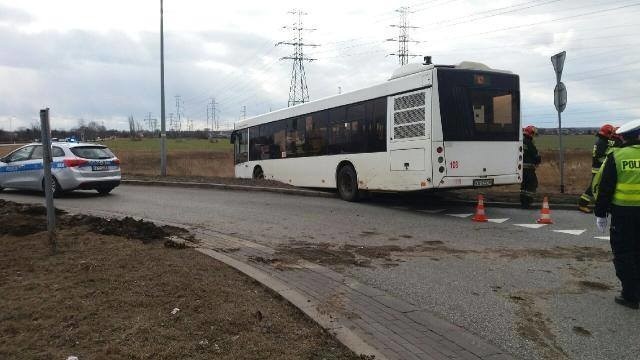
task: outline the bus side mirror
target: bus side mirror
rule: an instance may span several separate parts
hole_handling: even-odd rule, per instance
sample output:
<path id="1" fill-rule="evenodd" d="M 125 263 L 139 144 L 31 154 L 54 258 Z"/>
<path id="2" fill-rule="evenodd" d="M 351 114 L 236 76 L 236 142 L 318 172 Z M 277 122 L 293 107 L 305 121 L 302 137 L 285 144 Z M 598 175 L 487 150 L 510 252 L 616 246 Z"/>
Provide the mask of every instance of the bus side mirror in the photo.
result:
<path id="1" fill-rule="evenodd" d="M 230 143 L 233 144 L 235 143 L 236 135 L 237 137 L 237 132 L 235 131 L 234 130 L 231 134 L 230 139 Z"/>

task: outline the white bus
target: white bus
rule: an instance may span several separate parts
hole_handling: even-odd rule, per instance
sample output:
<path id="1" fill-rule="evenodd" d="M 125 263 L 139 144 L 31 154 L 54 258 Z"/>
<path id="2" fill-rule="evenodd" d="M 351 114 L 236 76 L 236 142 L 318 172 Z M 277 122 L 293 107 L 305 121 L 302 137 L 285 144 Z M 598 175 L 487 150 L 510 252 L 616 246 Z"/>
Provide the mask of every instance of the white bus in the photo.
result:
<path id="1" fill-rule="evenodd" d="M 480 187 L 521 183 L 522 173 L 522 138 L 520 124 L 519 76 L 507 71 L 494 70 L 480 63 L 463 62 L 455 66 L 424 64 L 410 64 L 399 68 L 387 82 L 367 88 L 306 103 L 240 121 L 236 125 L 231 140 L 234 145 L 235 176 L 241 178 L 271 179 L 301 187 L 336 188 L 342 199 L 355 202 L 363 191 L 409 191 Z"/>

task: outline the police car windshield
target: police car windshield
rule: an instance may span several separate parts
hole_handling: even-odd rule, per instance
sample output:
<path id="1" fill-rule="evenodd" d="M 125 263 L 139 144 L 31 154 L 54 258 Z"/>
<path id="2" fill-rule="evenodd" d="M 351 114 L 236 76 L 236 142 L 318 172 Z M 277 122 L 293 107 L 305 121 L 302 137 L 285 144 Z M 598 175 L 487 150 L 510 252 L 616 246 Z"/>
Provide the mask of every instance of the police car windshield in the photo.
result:
<path id="1" fill-rule="evenodd" d="M 109 159 L 114 157 L 113 153 L 109 149 L 105 147 L 97 146 L 79 146 L 77 147 L 73 147 L 70 149 L 73 154 L 81 158 L 90 159 Z"/>

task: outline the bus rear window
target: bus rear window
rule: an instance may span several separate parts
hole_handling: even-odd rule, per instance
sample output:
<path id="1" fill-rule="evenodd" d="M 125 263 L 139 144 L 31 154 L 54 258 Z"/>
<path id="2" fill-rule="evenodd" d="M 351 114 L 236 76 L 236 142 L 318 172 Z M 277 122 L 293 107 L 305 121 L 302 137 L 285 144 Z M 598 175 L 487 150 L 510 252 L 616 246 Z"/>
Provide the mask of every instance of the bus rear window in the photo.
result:
<path id="1" fill-rule="evenodd" d="M 480 73 L 466 70 L 446 69 L 438 69 L 438 82 L 443 133 L 445 141 L 518 141 L 520 125 L 519 92 L 519 80 L 516 75 L 488 73 Z"/>

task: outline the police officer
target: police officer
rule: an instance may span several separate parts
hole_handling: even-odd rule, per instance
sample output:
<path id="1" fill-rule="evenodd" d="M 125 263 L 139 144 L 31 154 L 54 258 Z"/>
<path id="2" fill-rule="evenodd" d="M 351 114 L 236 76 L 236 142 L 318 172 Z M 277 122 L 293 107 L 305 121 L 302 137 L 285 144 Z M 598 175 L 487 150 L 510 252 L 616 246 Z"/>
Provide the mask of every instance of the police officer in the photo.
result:
<path id="1" fill-rule="evenodd" d="M 541 158 L 533 141 L 533 137 L 538 135 L 537 127 L 529 125 L 523 129 L 523 177 L 521 185 L 520 198 L 521 207 L 525 209 L 530 206 L 534 199 L 538 184 L 536 173 L 536 167 L 541 163 Z"/>
<path id="2" fill-rule="evenodd" d="M 615 128 L 609 124 L 604 124 L 599 130 L 596 136 L 596 141 L 593 147 L 592 158 L 591 180 L 586 190 L 580 197 L 578 201 L 578 209 L 583 212 L 589 213 L 593 210 L 588 206 L 595 202 L 591 184 L 596 174 L 599 170 L 607 155 L 608 149 L 614 145 L 613 138 Z"/>
<path id="3" fill-rule="evenodd" d="M 617 276 L 621 282 L 622 288 L 621 294 L 615 297 L 615 302 L 633 309 L 639 309 L 640 293 L 640 119 L 621 125 L 617 132 L 623 139 L 623 143 L 620 148 L 615 148 L 607 157 L 604 165 L 601 170 L 601 178 L 598 188 L 598 195 L 594 212 L 597 218 L 596 224 L 599 230 L 604 232 L 607 225 L 607 215 L 611 213 L 610 241 L 614 258 L 613 261 Z"/>

